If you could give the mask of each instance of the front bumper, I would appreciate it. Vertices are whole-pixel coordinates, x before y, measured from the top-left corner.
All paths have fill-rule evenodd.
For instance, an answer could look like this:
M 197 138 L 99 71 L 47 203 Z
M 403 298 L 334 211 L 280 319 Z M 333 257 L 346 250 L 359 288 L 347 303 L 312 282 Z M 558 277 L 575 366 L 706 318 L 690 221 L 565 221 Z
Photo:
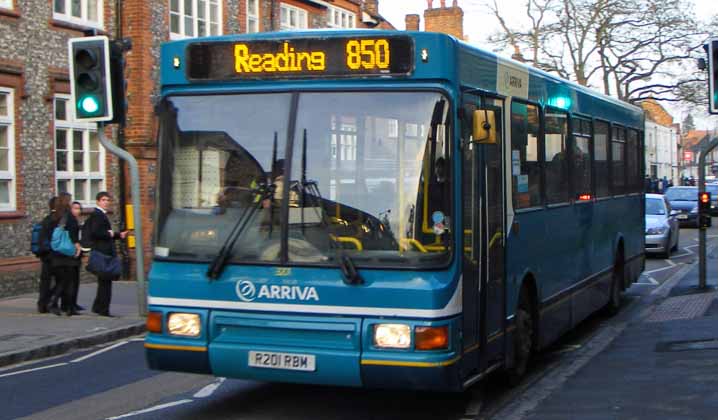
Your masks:
M 213 374 L 217 376 L 273 382 L 286 382 L 358 387 L 451 391 L 461 390 L 460 373 L 459 332 L 460 318 L 431 321 L 380 318 L 265 314 L 217 310 L 201 312 L 203 323 L 203 334 L 197 338 L 179 338 L 157 333 L 148 333 L 145 340 L 146 356 L 151 369 Z M 415 326 L 448 326 L 450 333 L 449 349 L 429 351 L 377 349 L 373 345 L 373 327 L 375 323 L 399 322 Z M 303 371 L 249 366 L 249 351 L 314 356 L 316 368 L 312 371 Z M 173 311 L 186 311 L 182 308 L 150 307 L 151 311 L 159 311 L 166 315 Z
M 658 235 L 645 235 L 645 253 L 663 253 L 667 251 L 666 247 L 669 247 L 668 241 L 670 233 L 669 229 L 666 233 Z
M 696 213 L 680 213 L 680 214 L 676 216 L 676 220 L 678 221 L 680 226 L 695 226 L 697 222 L 698 218 L 698 214 Z

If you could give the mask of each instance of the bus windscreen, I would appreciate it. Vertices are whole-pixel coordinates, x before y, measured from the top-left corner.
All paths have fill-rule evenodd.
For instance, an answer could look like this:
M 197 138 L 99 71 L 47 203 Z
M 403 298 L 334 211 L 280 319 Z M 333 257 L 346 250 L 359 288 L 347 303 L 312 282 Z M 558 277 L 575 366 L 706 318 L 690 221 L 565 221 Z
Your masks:
M 193 81 L 281 78 L 345 77 L 364 76 L 404 76 L 410 74 L 413 69 L 413 41 L 407 36 L 363 36 L 359 37 L 325 38 L 309 38 L 274 40 L 253 40 L 226 42 L 201 42 L 189 44 L 186 51 L 187 77 Z

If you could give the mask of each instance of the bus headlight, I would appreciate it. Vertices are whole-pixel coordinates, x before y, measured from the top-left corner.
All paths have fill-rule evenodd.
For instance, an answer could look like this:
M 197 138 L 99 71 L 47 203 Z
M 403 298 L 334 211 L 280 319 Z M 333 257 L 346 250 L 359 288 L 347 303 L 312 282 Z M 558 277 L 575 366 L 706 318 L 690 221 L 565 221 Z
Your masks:
M 411 329 L 409 325 L 401 324 L 376 324 L 374 327 L 374 346 L 382 348 L 391 348 L 406 349 L 411 346 Z
M 173 335 L 196 337 L 200 335 L 201 330 L 200 317 L 198 314 L 182 313 L 171 313 L 168 318 L 167 325 L 168 331 Z

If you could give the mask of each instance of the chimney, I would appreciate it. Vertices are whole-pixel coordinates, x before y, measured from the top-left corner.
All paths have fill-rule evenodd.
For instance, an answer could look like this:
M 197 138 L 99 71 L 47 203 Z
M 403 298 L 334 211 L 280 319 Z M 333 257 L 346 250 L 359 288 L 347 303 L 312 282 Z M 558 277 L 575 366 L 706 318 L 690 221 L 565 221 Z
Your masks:
M 441 0 L 441 8 L 432 9 L 432 0 L 428 0 L 429 8 L 424 13 L 425 31 L 430 32 L 439 32 L 448 34 L 462 40 L 466 39 L 463 32 L 463 11 L 458 5 L 458 0 L 453 0 L 452 7 L 446 7 L 446 0 Z
M 406 30 L 409 31 L 419 31 L 420 21 L 420 16 L 417 14 L 408 14 L 410 15 L 406 15 L 405 20 Z
M 433 0 L 427 0 L 427 9 L 429 10 L 433 9 Z
M 378 8 L 378 0 L 364 0 L 364 8 L 367 13 L 372 16 L 377 16 L 379 15 Z

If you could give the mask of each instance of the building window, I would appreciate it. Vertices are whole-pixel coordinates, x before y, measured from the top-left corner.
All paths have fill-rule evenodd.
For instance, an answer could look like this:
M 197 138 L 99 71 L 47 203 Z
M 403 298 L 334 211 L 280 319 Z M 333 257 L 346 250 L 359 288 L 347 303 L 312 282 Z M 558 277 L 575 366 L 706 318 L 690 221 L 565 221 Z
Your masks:
M 68 192 L 72 195 L 74 200 L 90 205 L 94 203 L 94 197 L 99 192 L 105 190 L 105 151 L 99 141 L 96 124 L 75 121 L 73 113 L 73 107 L 68 106 L 70 99 L 69 95 L 57 95 L 54 102 L 55 106 L 55 152 L 57 193 Z
M 293 30 L 306 29 L 308 26 L 308 16 L 307 11 L 299 8 L 284 4 L 280 4 L 280 30 Z
M 0 8 L 11 9 L 13 8 L 13 0 L 0 0 Z
M 355 20 L 356 22 L 355 14 L 340 8 L 330 7 L 328 9 L 328 27 L 333 28 L 356 28 Z
M 103 22 L 103 0 L 53 0 L 54 9 L 53 18 L 59 20 L 83 26 L 102 28 Z
M 219 0 L 170 0 L 170 35 L 171 39 L 178 39 L 195 37 L 212 36 L 221 34 L 221 6 Z
M 16 210 L 15 197 L 15 162 L 14 121 L 14 101 L 13 90 L 5 88 L 0 88 L 0 211 L 12 211 Z
M 247 33 L 254 33 L 259 32 L 259 9 L 258 0 L 247 0 Z

